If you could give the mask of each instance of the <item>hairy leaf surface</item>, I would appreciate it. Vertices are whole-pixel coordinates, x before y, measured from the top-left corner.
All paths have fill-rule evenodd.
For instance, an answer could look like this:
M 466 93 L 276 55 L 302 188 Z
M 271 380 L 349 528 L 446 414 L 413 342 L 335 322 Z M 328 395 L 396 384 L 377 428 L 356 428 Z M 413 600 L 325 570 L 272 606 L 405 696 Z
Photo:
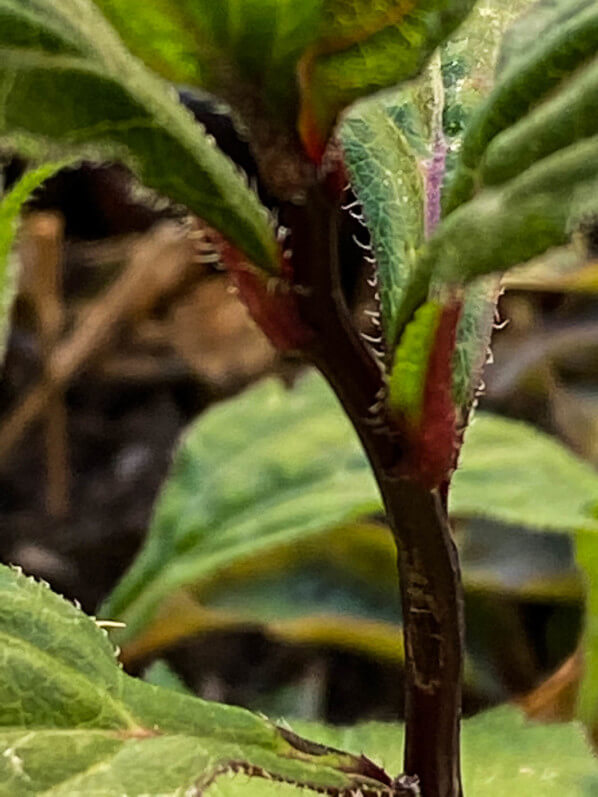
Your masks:
M 416 271 L 429 277 L 431 298 L 448 296 L 450 302 L 463 296 L 463 285 L 486 274 L 499 273 L 568 243 L 577 229 L 598 214 L 598 124 L 595 112 L 598 39 L 598 17 L 596 5 L 578 0 L 544 3 L 529 10 L 508 37 L 500 77 L 493 92 L 471 117 L 444 200 L 445 218 L 427 245 L 420 249 Z M 457 402 L 471 401 L 473 381 L 467 372 L 474 374 L 483 361 L 483 349 L 479 350 L 476 370 L 471 336 L 479 332 L 476 303 L 486 304 L 483 284 L 466 298 L 454 361 L 454 395 Z M 421 334 L 419 320 L 413 320 L 412 338 Z M 423 290 L 412 299 L 415 305 L 426 297 Z
M 424 165 L 433 155 L 433 141 L 428 109 L 439 112 L 438 98 L 434 96 L 434 85 L 438 86 L 439 75 L 437 65 L 432 65 L 415 85 L 398 90 L 386 99 L 376 98 L 359 103 L 346 116 L 340 131 L 346 165 L 360 208 L 348 208 L 349 212 L 362 215 L 371 244 L 373 257 L 372 274 L 376 273 L 379 286 L 381 318 L 386 347 L 391 352 L 398 337 L 405 297 L 415 276 L 417 250 L 423 243 L 426 230 L 426 192 Z
M 212 783 L 219 785 L 234 765 L 253 777 L 238 778 L 237 793 L 257 795 L 265 773 L 282 780 L 322 789 L 335 789 L 348 796 L 350 788 L 384 789 L 384 784 L 362 758 L 304 744 L 264 719 L 240 709 L 207 702 L 130 678 L 117 665 L 113 645 L 91 619 L 47 588 L 6 567 L 0 567 L 0 633 L 4 650 L 0 666 L 0 793 L 17 797 L 42 794 L 165 795 L 200 793 Z M 272 794 L 286 794 L 287 789 L 275 787 Z
M 575 71 L 595 60 L 598 43 L 598 8 L 592 3 L 569 0 L 559 5 L 559 13 L 546 15 L 540 33 L 524 19 L 520 31 L 507 40 L 508 54 L 499 81 L 489 98 L 477 111 L 467 131 L 460 154 L 459 163 L 445 200 L 445 212 L 448 213 L 470 198 L 483 182 L 480 169 L 485 151 L 496 136 L 514 125 L 529 125 L 533 123 L 524 121 L 527 114 L 548 113 L 540 110 L 544 102 L 548 102 L 550 122 L 555 125 L 554 140 L 550 135 L 550 130 L 543 131 L 546 140 L 540 143 L 533 162 L 551 151 L 570 144 L 582 135 L 590 135 L 596 132 L 589 123 L 583 123 L 578 134 L 576 123 L 569 126 L 569 136 L 563 133 L 563 114 L 570 121 L 571 103 L 583 107 L 585 95 L 592 92 L 592 84 L 585 75 L 585 70 Z M 519 154 L 519 149 L 530 145 L 528 139 L 514 136 L 509 153 L 504 177 L 518 173 L 513 164 L 520 160 L 522 165 L 530 162 L 530 155 Z M 494 182 L 500 177 L 499 167 L 495 164 Z M 558 113 L 553 109 L 556 101 Z
M 580 224 L 598 214 L 598 134 L 560 150 L 537 162 L 515 178 L 500 186 L 485 188 L 473 199 L 451 213 L 439 227 L 427 250 L 422 253 L 422 260 L 433 274 L 435 282 L 458 284 L 492 272 L 501 272 L 541 254 L 550 248 L 565 245 Z
M 168 797 L 180 794 L 275 796 L 329 792 L 339 797 L 391 795 L 389 775 L 362 755 L 365 751 L 392 768 L 399 766 L 401 726 L 370 724 L 348 729 L 328 728 L 310 723 L 294 723 L 321 741 L 319 746 L 242 709 L 211 703 L 131 678 L 118 667 L 113 646 L 92 619 L 42 585 L 4 566 L 0 567 L 0 632 L 5 652 L 0 662 L 2 709 L 0 713 L 0 793 L 13 796 L 89 794 Z M 511 791 L 531 788 L 535 794 L 591 794 L 597 785 L 598 769 L 576 724 L 559 727 L 526 727 L 517 711 L 506 708 L 469 721 L 464 727 L 464 765 L 466 785 L 480 795 L 497 796 L 496 781 Z M 339 745 L 355 752 L 339 752 Z
M 382 324 L 390 366 L 396 358 L 393 353 L 404 327 L 428 293 L 430 273 L 428 266 L 418 255 L 426 238 L 433 232 L 440 215 L 441 190 L 446 176 L 452 172 L 465 128 L 474 110 L 492 87 L 502 33 L 531 0 L 514 0 L 499 5 L 491 0 L 484 0 L 477 4 L 461 28 L 442 45 L 438 61 L 434 58 L 418 79 L 387 96 L 380 96 L 358 104 L 348 113 L 340 131 L 347 167 L 368 228 L 379 281 Z M 496 282 L 493 278 L 472 289 L 466 299 L 458 336 L 454 367 L 454 389 L 456 405 L 466 414 L 474 394 L 485 357 L 493 318 Z M 428 359 L 421 351 L 418 355 L 419 373 L 411 356 L 413 378 L 405 381 L 402 372 L 391 375 L 391 402 L 394 406 L 401 400 L 392 394 L 395 388 L 408 392 L 417 380 L 422 397 L 426 376 Z M 413 411 L 421 413 L 421 405 Z
M 232 165 L 178 101 L 172 89 L 150 73 L 127 52 L 90 0 L 59 0 L 53 4 L 40 0 L 1 0 L 0 5 L 0 137 L 1 145 L 37 159 L 52 158 L 57 153 L 71 153 L 93 160 L 122 159 L 137 172 L 147 185 L 181 204 L 221 231 L 258 266 L 275 272 L 278 265 L 277 245 L 267 213 Z
M 435 49 L 465 17 L 473 5 L 473 0 L 385 0 L 375 4 L 358 0 L 230 0 L 214 3 L 209 0 L 152 0 L 141 9 L 133 0 L 96 0 L 136 54 L 172 79 L 197 82 L 224 96 L 242 113 L 249 98 L 264 100 L 268 109 L 299 128 L 306 149 L 316 160 L 320 158 L 338 113 L 354 100 L 417 75 Z

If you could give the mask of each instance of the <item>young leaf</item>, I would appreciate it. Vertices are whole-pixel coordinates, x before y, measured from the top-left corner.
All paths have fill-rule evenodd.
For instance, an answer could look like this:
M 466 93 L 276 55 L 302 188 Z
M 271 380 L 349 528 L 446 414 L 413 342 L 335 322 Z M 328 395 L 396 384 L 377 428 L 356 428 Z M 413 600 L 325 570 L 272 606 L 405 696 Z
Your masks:
M 343 796 L 360 787 L 366 795 L 377 789 L 390 794 L 390 778 L 368 760 L 311 744 L 242 709 L 210 703 L 133 679 L 118 667 L 113 646 L 95 622 L 44 586 L 8 568 L 0 566 L 0 633 L 4 650 L 0 665 L 0 779 L 4 793 L 18 797 L 49 792 L 62 795 L 84 794 L 169 795 L 202 792 L 237 771 L 247 774 L 235 782 L 236 793 L 249 795 L 262 793 L 252 782 L 254 778 L 285 781 L 316 790 L 334 790 Z M 286 794 L 285 790 L 274 789 L 273 794 Z
M 389 366 L 393 366 L 393 353 L 405 326 L 428 293 L 430 273 L 418 255 L 426 237 L 432 233 L 440 215 L 440 193 L 446 170 L 452 171 L 464 129 L 473 111 L 491 88 L 502 33 L 531 0 L 512 0 L 499 6 L 492 0 L 483 0 L 474 9 L 460 28 L 441 48 L 439 61 L 432 59 L 421 77 L 390 95 L 358 103 L 348 114 L 340 130 L 346 165 L 368 229 L 378 277 L 382 326 L 389 357 Z M 466 417 L 477 386 L 492 327 L 497 281 L 490 279 L 472 289 L 466 297 L 458 331 L 453 375 L 455 404 L 462 418 Z M 416 381 L 419 385 L 419 395 L 423 396 L 432 344 L 425 357 L 422 349 L 415 352 L 419 367 L 408 354 L 410 377 L 403 388 L 404 374 L 392 373 L 390 379 L 390 402 L 395 407 L 402 405 L 403 397 L 393 395 L 395 389 L 412 392 Z M 404 364 L 405 360 L 398 352 L 394 357 Z M 421 405 L 414 411 L 418 414 L 424 411 Z M 408 347 L 404 342 L 400 348 L 404 353 Z M 422 328 L 417 337 L 425 335 Z
M 574 81 L 565 85 L 563 89 L 536 107 L 518 122 L 493 138 L 484 155 L 481 170 L 481 181 L 486 185 L 500 184 L 516 176 L 539 160 L 577 141 L 594 135 L 598 129 L 595 113 L 598 102 L 598 58 L 579 68 Z
M 508 56 L 500 81 L 486 102 L 476 111 L 467 131 L 445 203 L 446 217 L 427 246 L 421 249 L 416 270 L 431 277 L 431 297 L 448 295 L 453 303 L 460 294 L 456 287 L 484 274 L 498 273 L 566 243 L 579 225 L 598 213 L 598 129 L 593 107 L 596 97 L 596 49 L 598 45 L 598 19 L 595 4 L 566 0 L 541 15 L 542 35 L 525 46 L 526 36 L 518 32 L 508 40 Z M 472 382 L 467 375 L 469 358 L 475 350 L 468 329 L 477 318 L 469 300 L 463 315 L 454 362 L 455 400 L 462 401 L 472 391 L 462 389 Z M 420 320 L 414 319 L 412 337 L 418 337 Z M 519 25 L 530 36 L 529 16 Z M 460 205 L 472 196 L 477 189 L 477 196 Z
M 11 255 L 12 249 L 18 226 L 19 217 L 22 207 L 34 191 L 59 170 L 70 163 L 70 161 L 56 161 L 44 165 L 25 173 L 16 185 L 0 199 L 0 363 L 4 354 L 5 341 L 8 330 L 10 312 L 14 295 L 16 278 L 16 264 Z
M 169 0 L 147 0 L 141 5 L 135 0 L 93 0 L 113 26 L 132 54 L 144 61 L 150 68 L 171 82 L 194 86 L 205 86 L 207 81 L 206 67 L 213 52 L 214 46 L 207 37 L 203 39 L 199 36 L 191 3 Z
M 414 323 L 408 325 L 403 334 L 396 350 L 389 382 L 389 393 L 391 406 L 402 414 L 409 428 L 417 431 L 425 420 L 424 415 L 425 392 L 428 379 L 428 365 L 438 339 L 437 335 L 443 308 L 435 302 L 427 302 L 415 312 Z
M 455 210 L 443 221 L 427 248 L 421 255 L 421 267 L 429 270 L 437 284 L 458 284 L 492 272 L 501 272 L 543 253 L 549 248 L 564 245 L 581 222 L 598 214 L 598 134 L 565 148 L 535 163 L 520 175 L 500 186 L 485 188 L 473 199 Z
M 173 91 L 145 69 L 125 49 L 90 0 L 63 0 L 52 4 L 39 0 L 0 0 L 0 144 L 38 159 L 52 157 L 57 151 L 93 160 L 122 159 L 138 173 L 146 184 L 186 207 L 222 232 L 258 266 L 274 273 L 278 268 L 278 249 L 268 214 L 229 161 L 173 95 Z
M 536 19 L 536 0 L 478 0 L 467 19 L 441 47 L 441 65 L 445 98 L 443 114 L 443 126 L 448 148 L 446 165 L 447 179 L 451 177 L 461 146 L 462 139 L 472 117 L 494 87 L 497 62 L 500 54 L 504 52 L 505 33 L 511 31 L 513 22 L 531 5 L 534 9 L 531 18 Z
M 499 3 L 494 0 L 479 0 L 467 19 L 441 49 L 442 71 L 445 97 L 443 117 L 443 128 L 446 141 L 445 184 L 449 183 L 458 158 L 462 138 L 472 116 L 493 87 L 497 62 L 500 52 L 504 52 L 504 34 L 523 11 L 535 5 L 534 0 L 504 0 Z M 467 286 L 458 328 L 453 363 L 453 397 L 458 413 L 458 423 L 464 424 L 467 420 L 480 380 L 487 353 L 494 321 L 495 309 L 499 286 L 496 276 L 489 276 Z
M 521 15 L 517 21 L 507 32 L 502 43 L 500 60 L 498 66 L 501 71 L 510 66 L 513 59 L 516 59 L 530 50 L 530 43 L 535 44 L 539 42 L 556 27 L 565 24 L 577 14 L 593 5 L 593 0 L 533 0 L 531 7 L 526 13 Z
M 474 3 L 470 0 L 385 0 L 375 4 L 362 0 L 347 3 L 342 0 L 324 0 L 322 29 L 317 39 L 304 54 L 299 65 L 299 78 L 301 93 L 299 129 L 308 153 L 317 160 L 321 155 L 330 131 L 339 112 L 358 98 L 414 77 L 421 71 L 431 54 L 468 14 Z
M 439 43 L 461 22 L 473 6 L 473 0 L 385 0 L 378 4 L 356 0 L 347 3 L 334 0 L 253 0 L 213 2 L 209 0 L 186 0 L 176 3 L 165 0 L 152 0 L 141 9 L 131 0 L 97 0 L 100 6 L 136 53 L 171 78 L 196 81 L 227 98 L 242 114 L 248 97 L 258 97 L 280 121 L 298 126 L 306 149 L 315 161 L 320 159 L 338 113 L 356 99 L 416 75 Z M 196 38 L 199 67 L 194 75 L 190 60 L 193 50 L 192 37 Z
M 559 27 L 549 26 L 541 43 L 531 47 L 531 52 L 511 59 L 503 77 L 484 106 L 475 115 L 466 136 L 446 204 L 448 214 L 428 244 L 420 250 L 417 271 L 431 276 L 431 297 L 449 295 L 451 303 L 461 294 L 456 287 L 483 275 L 503 271 L 568 242 L 581 223 L 598 215 L 598 128 L 593 108 L 596 92 L 596 48 L 598 44 L 598 16 L 595 8 L 575 2 Z M 411 337 L 417 337 L 419 321 L 415 318 Z M 460 205 L 477 190 L 477 196 Z
M 206 0 L 152 0 L 140 7 L 136 0 L 95 0 L 97 4 L 119 32 L 134 53 L 171 80 L 203 86 L 228 99 L 240 110 L 248 95 L 259 95 L 261 101 L 285 121 L 295 122 L 298 98 L 295 70 L 302 52 L 316 36 L 319 27 L 321 0 L 241 0 L 221 0 L 217 3 Z
M 524 17 L 523 31 L 510 43 L 508 59 L 500 80 L 485 104 L 478 109 L 468 128 L 460 154 L 458 167 L 445 198 L 444 207 L 446 215 L 472 196 L 480 183 L 479 168 L 485 151 L 495 136 L 521 120 L 544 100 L 553 98 L 556 91 L 573 92 L 573 96 L 586 90 L 584 84 L 577 84 L 577 74 L 570 83 L 568 79 L 581 66 L 595 57 L 598 41 L 598 9 L 595 4 L 573 0 L 565 0 L 560 7 L 567 13 L 548 18 L 541 35 L 533 37 Z M 553 146 L 563 146 L 576 140 L 575 126 L 571 126 L 569 139 Z M 540 145 L 539 158 L 551 146 Z M 517 54 L 513 53 L 513 41 L 517 42 Z M 560 110 L 570 119 L 566 108 Z
M 405 293 L 415 276 L 416 254 L 424 239 L 426 197 L 422 164 L 433 155 L 421 100 L 424 94 L 419 85 L 425 80 L 428 84 L 433 79 L 429 72 L 415 85 L 399 90 L 385 101 L 377 98 L 359 103 L 347 115 L 340 130 L 346 168 L 359 203 L 364 223 L 371 241 L 375 272 L 379 286 L 381 319 L 387 351 L 392 351 L 397 340 Z

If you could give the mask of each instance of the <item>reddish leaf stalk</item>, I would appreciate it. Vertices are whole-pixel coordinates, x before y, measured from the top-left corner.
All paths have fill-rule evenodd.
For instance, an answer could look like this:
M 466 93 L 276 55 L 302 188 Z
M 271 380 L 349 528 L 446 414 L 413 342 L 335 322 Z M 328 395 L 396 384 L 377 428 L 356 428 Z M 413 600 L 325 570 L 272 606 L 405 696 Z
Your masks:
M 455 350 L 457 330 L 462 308 L 461 301 L 455 301 L 443 307 L 428 365 L 423 398 L 422 418 L 414 439 L 409 469 L 414 478 L 431 490 L 446 481 L 454 467 L 458 450 L 457 416 L 452 387 L 453 372 L 452 361 Z
M 229 243 L 217 233 L 213 233 L 212 237 L 216 243 L 222 262 L 238 292 L 241 299 L 247 307 L 250 314 L 275 347 L 281 351 L 300 351 L 306 349 L 313 337 L 313 332 L 302 320 L 299 314 L 296 292 L 292 283 L 292 273 L 289 262 L 281 255 L 281 266 L 280 275 L 268 277 L 251 265 L 237 248 Z

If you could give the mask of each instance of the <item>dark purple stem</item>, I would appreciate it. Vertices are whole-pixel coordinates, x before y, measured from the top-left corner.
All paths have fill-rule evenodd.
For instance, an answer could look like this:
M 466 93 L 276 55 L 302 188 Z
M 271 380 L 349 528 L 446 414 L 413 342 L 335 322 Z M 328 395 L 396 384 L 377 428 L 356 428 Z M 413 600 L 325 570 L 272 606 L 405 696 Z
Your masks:
M 293 264 L 296 283 L 304 289 L 297 294 L 301 319 L 315 332 L 311 345 L 304 352 L 330 382 L 360 438 L 372 466 L 397 543 L 405 640 L 406 710 L 405 775 L 418 780 L 424 797 L 462 797 L 459 756 L 462 657 L 464 645 L 463 602 L 458 559 L 442 494 L 402 476 L 405 454 L 401 435 L 396 431 L 392 417 L 381 414 L 372 427 L 372 408 L 384 393 L 384 376 L 356 330 L 343 295 L 338 247 L 338 208 L 319 187 L 311 192 L 305 207 L 290 206 L 284 210 L 293 232 Z M 404 793 L 405 781 L 396 783 L 396 795 Z

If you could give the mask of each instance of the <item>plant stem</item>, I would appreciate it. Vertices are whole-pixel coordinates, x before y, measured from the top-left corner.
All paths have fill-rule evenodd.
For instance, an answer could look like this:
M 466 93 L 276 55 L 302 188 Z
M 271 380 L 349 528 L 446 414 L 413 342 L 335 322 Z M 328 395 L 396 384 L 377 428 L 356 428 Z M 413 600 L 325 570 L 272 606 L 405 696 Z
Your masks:
M 370 408 L 378 401 L 385 384 L 381 370 L 355 328 L 343 297 L 337 251 L 339 210 L 325 196 L 320 187 L 311 192 L 306 207 L 286 207 L 293 236 L 293 264 L 296 284 L 303 288 L 298 298 L 302 317 L 316 333 L 314 342 L 306 353 L 331 384 L 359 436 L 374 471 L 397 546 L 405 641 L 406 736 L 405 749 L 405 773 L 419 777 L 423 797 L 460 797 L 459 733 L 461 706 L 461 684 L 464 638 L 463 601 L 457 552 L 451 536 L 445 502 L 437 490 L 432 491 L 401 475 L 403 452 L 400 438 L 390 419 L 379 426 L 373 426 Z
M 404 764 L 406 773 L 419 775 L 424 797 L 457 797 L 462 794 L 460 782 L 459 729 L 461 709 L 461 681 L 464 640 L 463 602 L 457 550 L 452 539 L 447 517 L 437 491 L 430 491 L 409 480 L 387 480 L 384 474 L 378 480 L 397 546 L 405 640 L 406 684 L 405 708 L 406 738 Z

